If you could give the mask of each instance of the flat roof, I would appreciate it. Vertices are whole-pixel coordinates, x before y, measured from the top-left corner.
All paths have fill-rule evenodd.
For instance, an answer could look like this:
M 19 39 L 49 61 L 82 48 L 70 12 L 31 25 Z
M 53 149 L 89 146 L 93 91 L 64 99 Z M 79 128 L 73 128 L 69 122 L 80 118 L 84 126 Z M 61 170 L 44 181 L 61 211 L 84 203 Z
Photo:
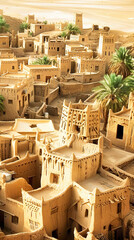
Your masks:
M 51 65 L 24 65 L 28 68 L 33 69 L 38 69 L 42 68 L 46 69 L 49 68 L 50 70 L 50 68 L 54 69 L 58 69 L 59 68 Z M 25 68 L 24 69 L 25 71 Z
M 76 73 L 72 73 L 69 75 L 74 76 L 78 76 L 91 75 L 96 75 L 100 72 L 98 71 L 96 72 L 86 72 Z
M 5 77 L 16 78 L 20 78 L 21 77 L 26 78 L 26 76 L 27 74 L 23 72 L 17 72 L 13 73 L 7 73 L 3 75 L 1 75 L 1 78 L 7 78 Z
M 130 174 L 134 175 L 134 161 L 133 160 L 129 162 L 127 162 L 124 166 L 120 166 L 120 168 Z
M 110 148 L 104 148 L 103 153 L 103 158 L 102 165 L 107 166 L 117 166 L 127 161 L 131 161 L 129 160 L 134 159 L 134 153 L 128 152 L 118 148 L 114 147 Z
M 41 198 L 43 197 L 45 201 L 50 199 L 56 197 L 56 195 L 58 195 L 60 191 L 59 191 L 57 187 L 56 189 L 52 187 L 46 186 L 47 187 L 37 189 L 32 191 L 28 192 L 28 194 L 35 198 L 39 200 L 43 199 Z
M 36 86 L 44 86 L 48 85 L 48 83 L 42 82 L 34 82 L 33 85 Z M 52 90 L 53 90 L 53 89 L 52 88 Z
M 59 157 L 59 155 L 64 158 L 66 158 L 70 160 L 70 159 L 74 153 L 74 155 L 75 155 L 77 159 L 79 159 L 90 156 L 91 155 L 93 155 L 99 152 L 99 149 L 98 145 L 97 145 L 90 143 L 84 143 L 86 144 L 82 144 L 80 148 L 79 146 L 77 149 L 74 147 L 68 147 L 66 146 L 60 149 L 59 149 L 56 151 L 54 151 L 53 149 L 52 154 L 58 155 Z M 87 144 L 89 148 L 90 145 L 91 152 L 89 149 L 89 151 L 85 149 L 84 151 L 83 147 L 85 146 L 85 148 Z
M 15 58 L 2 58 L 1 60 L 0 58 L 1 63 L 3 61 L 8 61 L 11 62 L 9 61 L 13 62 L 13 61 L 17 62 L 17 59 Z
M 5 37 L 3 38 L 9 38 L 8 34 L 7 36 L 3 35 L 1 36 L 0 37 L 1 38 Z
M 50 31 L 45 32 L 45 31 L 37 35 L 36 37 L 40 37 L 40 35 L 46 35 L 52 37 L 56 37 L 62 32 L 60 31 L 55 31 L 57 30 L 53 31 L 50 30 Z
M 110 178 L 107 177 L 99 174 L 96 174 L 96 175 L 79 183 L 80 186 L 87 190 L 91 192 L 96 188 L 97 188 L 102 192 L 107 191 L 109 189 L 113 189 L 111 188 L 117 187 L 121 185 L 121 183 L 115 181 L 114 179 Z
M 36 133 L 37 131 L 42 132 L 50 132 L 54 131 L 54 127 L 52 122 L 51 120 L 41 119 L 23 119 L 19 118 L 21 119 L 16 119 L 15 122 L 15 126 L 14 124 L 13 131 L 15 131 L 21 133 Z

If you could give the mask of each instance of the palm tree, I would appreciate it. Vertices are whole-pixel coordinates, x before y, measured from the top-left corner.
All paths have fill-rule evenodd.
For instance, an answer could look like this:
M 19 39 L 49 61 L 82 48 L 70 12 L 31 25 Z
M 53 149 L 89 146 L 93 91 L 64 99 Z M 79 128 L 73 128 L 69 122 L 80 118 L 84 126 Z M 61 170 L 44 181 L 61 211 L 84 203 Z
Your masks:
M 51 65 L 52 63 L 52 61 L 46 56 L 44 56 L 43 59 L 43 64 L 46 65 Z
M 65 40 L 66 36 L 67 38 L 67 33 L 64 31 L 63 31 L 60 36 Z
M 45 21 L 42 22 L 46 25 L 48 23 L 46 19 Z
M 112 59 L 110 63 L 108 72 L 109 74 L 111 73 L 115 73 L 117 75 L 122 75 L 124 79 L 125 78 L 131 74 L 131 72 L 134 68 L 134 64 L 133 59 L 130 53 L 130 50 L 129 50 L 124 47 L 120 47 L 118 51 L 117 48 L 115 52 L 113 55 Z
M 64 32 L 62 32 L 61 36 L 63 37 L 67 37 L 69 39 L 71 34 L 76 35 L 81 33 L 81 32 L 78 26 L 75 25 L 71 23 L 66 26 L 68 27 L 66 27 Z M 65 34 L 66 32 L 66 36 Z
M 24 32 L 25 29 L 29 29 L 30 27 L 30 25 L 26 22 L 22 22 L 20 25 L 20 31 L 23 32 Z
M 3 105 L 4 98 L 1 94 L 0 96 L 0 112 L 3 112 L 4 108 L 4 103 Z
M 0 18 L 0 33 L 3 33 L 8 31 L 9 30 L 9 26 L 6 22 L 6 21 L 1 15 Z
M 52 63 L 52 61 L 46 56 L 42 57 L 44 58 L 39 58 L 37 59 L 33 62 L 31 63 L 34 65 L 51 65 Z
M 109 109 L 112 109 L 113 113 L 114 112 L 120 111 L 122 107 L 127 105 L 128 97 L 130 92 L 134 90 L 134 76 L 128 76 L 127 78 L 123 79 L 124 78 L 120 75 L 116 75 L 115 73 L 111 73 L 110 75 L 104 75 L 104 79 L 100 81 L 100 85 L 94 88 L 92 92 L 96 93 L 95 99 L 99 102 L 100 102 L 103 112 L 104 116 L 104 130 L 106 130 L 106 125 L 107 125 Z

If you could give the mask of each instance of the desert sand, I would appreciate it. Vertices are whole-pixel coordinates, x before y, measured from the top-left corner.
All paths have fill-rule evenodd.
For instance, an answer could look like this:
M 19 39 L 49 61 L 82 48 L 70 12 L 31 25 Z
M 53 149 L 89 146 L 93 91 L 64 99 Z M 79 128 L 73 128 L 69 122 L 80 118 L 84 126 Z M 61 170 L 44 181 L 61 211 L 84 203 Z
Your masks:
M 16 0 L 0 0 L 0 8 L 4 10 L 4 14 L 23 19 L 27 16 L 28 13 L 34 13 L 39 20 L 43 20 L 46 19 L 51 22 L 56 21 L 62 20 L 63 21 L 67 20 L 72 21 L 75 19 L 75 12 L 82 12 L 84 15 L 84 27 L 89 28 L 93 23 L 102 26 L 107 25 L 111 27 L 111 29 L 115 29 L 127 32 L 133 32 L 134 28 L 134 0 L 82 0 L 49 0 L 22 0 L 24 1 Z

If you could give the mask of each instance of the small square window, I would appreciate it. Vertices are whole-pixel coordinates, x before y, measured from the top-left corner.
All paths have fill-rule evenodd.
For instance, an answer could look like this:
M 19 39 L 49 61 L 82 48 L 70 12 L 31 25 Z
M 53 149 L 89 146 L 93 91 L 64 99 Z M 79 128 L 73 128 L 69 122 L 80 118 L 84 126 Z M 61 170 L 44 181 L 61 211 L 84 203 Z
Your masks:
M 95 71 L 99 71 L 99 66 L 95 66 Z
M 17 224 L 18 224 L 19 218 L 16 216 L 12 216 L 12 223 Z
M 12 69 L 15 69 L 15 66 L 12 66 Z
M 9 104 L 13 104 L 13 100 L 10 100 L 9 98 L 8 103 Z

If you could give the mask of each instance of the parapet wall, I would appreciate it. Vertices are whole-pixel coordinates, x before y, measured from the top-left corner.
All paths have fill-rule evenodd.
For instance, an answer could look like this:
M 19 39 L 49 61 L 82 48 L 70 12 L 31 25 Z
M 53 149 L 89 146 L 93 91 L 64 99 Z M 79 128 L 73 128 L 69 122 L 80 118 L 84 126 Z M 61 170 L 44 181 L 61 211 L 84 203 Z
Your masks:
M 26 232 L 20 233 L 9 235 L 5 235 L 0 237 L 1 240 L 47 240 L 52 238 L 50 238 L 44 237 L 44 228 L 42 228 L 40 229 L 30 233 Z
M 93 88 L 99 85 L 99 83 L 97 82 L 93 82 L 95 83 L 89 83 L 85 84 L 79 83 L 60 83 L 60 95 L 63 96 L 75 94 L 82 93 L 87 93 L 91 92 L 92 88 Z
M 54 99 L 58 97 L 59 93 L 59 87 L 58 87 L 52 91 L 49 95 L 48 100 L 48 104 L 50 104 Z

